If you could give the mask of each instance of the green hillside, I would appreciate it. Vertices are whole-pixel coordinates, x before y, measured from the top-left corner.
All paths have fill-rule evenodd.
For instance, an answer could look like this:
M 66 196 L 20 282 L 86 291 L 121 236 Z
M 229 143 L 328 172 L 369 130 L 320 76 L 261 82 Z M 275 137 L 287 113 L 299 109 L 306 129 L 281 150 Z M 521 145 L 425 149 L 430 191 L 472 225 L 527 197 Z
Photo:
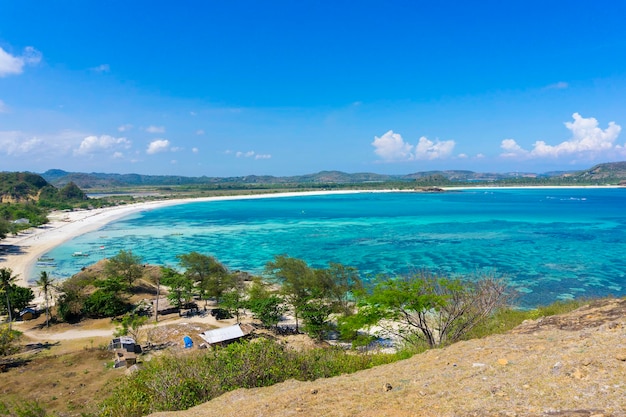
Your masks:
M 326 187 L 330 188 L 351 187 L 404 187 L 436 185 L 445 186 L 461 186 L 486 184 L 495 185 L 588 185 L 602 183 L 618 184 L 622 181 L 626 181 L 626 161 L 600 164 L 586 170 L 565 172 L 533 173 L 510 172 L 506 173 L 485 173 L 462 170 L 426 171 L 402 175 L 390 175 L 371 173 L 347 173 L 339 171 L 323 171 L 312 174 L 279 177 L 266 175 L 255 175 L 232 177 L 194 177 L 159 175 L 91 173 L 74 173 L 56 169 L 47 171 L 41 175 L 54 186 L 61 187 L 73 182 L 82 189 L 104 189 L 130 187 L 173 187 L 177 186 L 202 187 L 209 189 L 264 188 L 279 188 Z

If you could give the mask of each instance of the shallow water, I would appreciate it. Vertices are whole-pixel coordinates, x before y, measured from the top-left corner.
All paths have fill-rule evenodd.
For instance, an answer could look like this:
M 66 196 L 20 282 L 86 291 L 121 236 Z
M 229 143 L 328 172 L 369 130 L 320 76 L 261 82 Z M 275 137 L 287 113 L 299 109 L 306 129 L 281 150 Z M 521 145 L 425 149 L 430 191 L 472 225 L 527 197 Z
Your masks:
M 147 263 L 177 266 L 176 255 L 196 251 L 214 256 L 230 268 L 262 273 L 265 263 L 278 254 L 285 254 L 305 260 L 315 267 L 325 267 L 329 261 L 357 267 L 365 279 L 380 274 L 397 274 L 426 269 L 458 275 L 490 271 L 506 276 L 521 293 L 520 305 L 527 306 L 547 303 L 558 299 L 626 294 L 626 189 L 477 190 L 445 193 L 375 193 L 290 197 L 191 203 L 137 213 L 68 242 L 48 253 L 58 266 L 50 272 L 56 277 L 69 277 L 82 267 L 121 250 L 131 250 Z M 72 257 L 73 252 L 89 253 L 89 257 Z

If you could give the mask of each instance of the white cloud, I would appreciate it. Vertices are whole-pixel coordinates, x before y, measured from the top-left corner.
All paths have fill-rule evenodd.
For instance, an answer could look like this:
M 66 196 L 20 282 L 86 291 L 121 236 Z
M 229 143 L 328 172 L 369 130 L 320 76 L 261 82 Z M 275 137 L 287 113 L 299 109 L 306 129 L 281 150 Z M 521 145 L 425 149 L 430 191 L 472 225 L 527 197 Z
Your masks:
M 117 138 L 107 135 L 98 136 L 92 135 L 84 138 L 80 144 L 78 149 L 73 150 L 75 155 L 88 155 L 105 151 L 107 151 L 119 148 L 130 148 L 130 141 L 123 137 Z
M 0 113 L 7 113 L 8 111 L 9 110 L 7 105 L 1 100 L 0 101 Z
M 376 137 L 372 143 L 375 148 L 375 153 L 385 161 L 390 162 L 407 161 L 428 159 L 430 160 L 444 158 L 450 156 L 455 146 L 454 140 L 442 141 L 436 140 L 433 142 L 425 137 L 421 137 L 416 146 L 404 141 L 401 135 L 390 130 L 380 137 Z
M 60 158 L 65 158 L 72 154 L 72 149 L 76 148 L 81 141 L 85 137 L 85 133 L 68 130 L 64 130 L 59 132 L 50 134 L 37 134 L 21 131 L 0 131 L 0 155 L 5 154 L 16 159 L 22 159 L 26 157 L 30 160 L 57 160 Z
M 170 164 L 174 165 L 178 163 L 178 161 L 176 160 L 172 160 L 171 159 Z
M 147 154 L 155 154 L 160 152 L 164 152 L 168 150 L 170 144 L 169 140 L 163 139 L 159 139 L 152 141 L 148 146 L 148 147 L 146 151 Z
M 464 153 L 460 153 L 459 155 L 458 153 L 458 158 L 463 159 L 467 159 L 468 157 L 468 155 Z
M 198 114 L 196 112 L 192 111 L 190 111 L 190 115 L 192 116 L 196 116 Z
M 121 152 L 118 151 L 113 153 L 113 158 L 115 159 L 119 159 L 123 158 L 124 154 Z
M 161 126 L 156 126 L 152 125 L 148 127 L 145 130 L 150 133 L 164 133 L 165 131 L 165 127 Z
M 514 139 L 504 139 L 500 147 L 506 151 L 500 156 L 509 157 L 523 156 L 540 158 L 551 157 L 556 158 L 569 155 L 576 155 L 580 157 L 595 157 L 603 153 L 609 153 L 619 149 L 619 145 L 614 144 L 618 137 L 622 128 L 613 121 L 609 122 L 608 127 L 604 130 L 598 127 L 598 120 L 592 117 L 588 118 L 582 117 L 578 112 L 572 115 L 574 121 L 565 123 L 566 128 L 570 130 L 572 134 L 571 139 L 562 142 L 556 145 L 550 145 L 543 141 L 536 141 L 531 151 L 524 150 Z
M 418 159 L 429 159 L 429 160 L 445 158 L 451 154 L 455 146 L 455 142 L 451 140 L 445 141 L 441 141 L 437 140 L 434 142 L 429 140 L 425 137 L 421 137 L 416 148 L 415 153 L 415 158 Z
M 512 157 L 521 156 L 529 153 L 518 145 L 514 139 L 504 139 L 501 143 L 501 147 L 505 152 L 500 155 L 506 157 Z
M 30 136 L 23 132 L 17 131 L 4 131 L 0 133 L 0 152 L 9 156 L 17 156 L 26 154 L 43 144 L 41 139 L 39 139 L 35 136 Z
M 246 158 L 251 157 L 255 155 L 255 152 L 253 151 L 244 152 L 238 151 L 240 152 L 236 152 L 236 156 L 237 158 L 244 157 Z
M 205 131 L 201 129 L 200 129 L 196 131 L 196 135 L 204 135 L 205 133 Z
M 24 54 L 23 52 L 22 58 L 25 64 L 30 65 L 35 65 L 39 64 L 42 58 L 42 56 L 41 52 L 30 46 L 29 46 L 24 49 Z
M 110 68 L 109 64 L 101 64 L 101 65 L 91 68 L 90 68 L 93 72 L 100 73 L 106 73 L 110 72 Z
M 563 81 L 558 81 L 560 82 L 553 83 L 543 88 L 547 90 L 558 89 L 565 89 L 569 87 L 569 85 L 568 83 Z
M 224 152 L 226 153 L 224 154 L 232 154 L 234 153 L 235 157 L 240 158 L 253 158 L 256 160 L 266 159 L 270 159 L 272 156 L 269 154 L 258 154 L 254 151 L 249 151 L 245 152 L 239 151 L 235 152 L 231 151 L 232 150 L 228 150 Z
M 123 132 L 131 130 L 133 127 L 133 125 L 131 124 L 126 124 L 119 126 L 117 129 L 118 131 Z
M 376 137 L 372 143 L 375 148 L 375 153 L 386 161 L 404 161 L 413 159 L 412 148 L 413 150 L 413 145 L 405 143 L 400 134 L 397 134 L 390 130 L 380 137 Z
M 199 151 L 200 150 L 196 147 L 194 147 L 193 149 L 192 147 L 192 152 L 197 154 Z
M 22 56 L 13 56 L 0 47 L 0 77 L 4 77 L 8 75 L 12 75 L 21 74 L 25 65 L 37 65 L 41 60 L 42 54 L 34 48 L 29 46 L 24 49 Z

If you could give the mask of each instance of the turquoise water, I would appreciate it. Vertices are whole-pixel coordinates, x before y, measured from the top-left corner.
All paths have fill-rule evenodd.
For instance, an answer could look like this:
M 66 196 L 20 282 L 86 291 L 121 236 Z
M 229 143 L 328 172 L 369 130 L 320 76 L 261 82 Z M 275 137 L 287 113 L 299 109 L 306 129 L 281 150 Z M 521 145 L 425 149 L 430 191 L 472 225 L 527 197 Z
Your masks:
M 562 299 L 626 294 L 626 189 L 475 190 L 444 193 L 371 193 L 290 197 L 191 203 L 137 213 L 68 242 L 48 253 L 59 265 L 52 273 L 59 277 L 69 277 L 82 267 L 124 249 L 141 256 L 146 263 L 176 266 L 176 255 L 196 251 L 214 256 L 231 269 L 262 273 L 265 264 L 278 253 L 304 259 L 314 267 L 325 267 L 329 261 L 357 267 L 365 279 L 381 274 L 399 274 L 426 269 L 458 275 L 483 271 L 494 271 L 507 277 L 521 294 L 520 305 L 530 306 Z M 89 257 L 71 257 L 77 251 L 89 253 Z

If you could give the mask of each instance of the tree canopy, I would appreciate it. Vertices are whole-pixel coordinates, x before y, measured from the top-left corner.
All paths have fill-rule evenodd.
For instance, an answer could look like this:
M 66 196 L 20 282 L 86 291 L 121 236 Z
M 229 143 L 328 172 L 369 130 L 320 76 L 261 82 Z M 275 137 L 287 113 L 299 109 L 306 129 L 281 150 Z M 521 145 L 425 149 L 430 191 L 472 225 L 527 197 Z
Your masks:
M 392 278 L 388 277 L 379 278 L 373 287 L 368 291 L 363 293 L 359 301 L 357 314 L 343 322 L 354 329 L 378 325 L 385 336 L 397 337 L 409 344 L 418 344 L 424 341 L 430 347 L 436 347 L 457 341 L 470 330 L 499 309 L 507 306 L 511 299 L 511 294 L 505 280 L 489 275 L 482 275 L 462 280 L 424 272 Z

